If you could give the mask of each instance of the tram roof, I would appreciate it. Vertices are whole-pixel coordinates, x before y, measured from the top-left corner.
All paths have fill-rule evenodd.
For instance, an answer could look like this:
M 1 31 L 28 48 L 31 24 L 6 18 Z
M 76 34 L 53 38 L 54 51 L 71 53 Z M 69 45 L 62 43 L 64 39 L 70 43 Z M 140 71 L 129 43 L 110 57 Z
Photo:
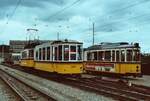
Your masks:
M 60 44 L 82 44 L 84 43 L 73 40 L 52 40 L 54 41 L 50 41 L 42 44 L 37 45 L 36 48 L 45 47 L 46 46 L 53 45 L 57 44 L 55 45 Z
M 140 48 L 138 43 L 136 43 L 132 44 L 134 43 L 130 44 L 126 42 L 119 42 L 117 43 L 101 43 L 98 45 L 94 45 L 87 48 L 84 50 L 97 50 L 110 49 L 114 49 L 127 48 Z
M 56 40 L 51 43 L 53 44 L 82 44 L 84 43 L 74 40 L 70 40 L 67 39 L 63 40 Z

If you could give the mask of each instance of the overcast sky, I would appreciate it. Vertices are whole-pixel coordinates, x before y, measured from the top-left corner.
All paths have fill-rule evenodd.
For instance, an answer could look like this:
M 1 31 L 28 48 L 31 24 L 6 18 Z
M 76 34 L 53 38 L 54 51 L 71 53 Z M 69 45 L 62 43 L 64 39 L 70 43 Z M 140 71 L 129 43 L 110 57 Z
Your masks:
M 39 30 L 37 33 L 33 32 L 32 37 L 33 39 L 36 33 L 36 37 L 40 36 L 40 39 L 51 40 L 57 39 L 57 33 L 60 32 L 60 39 L 65 39 L 65 38 L 82 41 L 85 47 L 92 45 L 92 23 L 95 22 L 95 43 L 108 42 L 118 42 L 122 41 L 131 42 L 136 42 L 140 43 L 142 52 L 150 52 L 150 0 L 20 0 L 22 2 L 18 2 L 19 0 L 0 0 L 0 44 L 4 43 L 7 44 L 9 43 L 9 40 L 26 40 L 26 37 L 32 32 L 27 32 L 26 29 L 31 28 L 35 28 Z

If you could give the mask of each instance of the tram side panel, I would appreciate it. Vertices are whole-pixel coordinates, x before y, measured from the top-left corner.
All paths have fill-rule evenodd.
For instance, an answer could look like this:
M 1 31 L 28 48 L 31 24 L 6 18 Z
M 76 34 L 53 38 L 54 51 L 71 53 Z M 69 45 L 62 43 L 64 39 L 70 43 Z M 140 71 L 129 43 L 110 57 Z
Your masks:
M 116 67 L 115 65 L 116 69 L 116 73 L 118 73 L 122 75 L 131 76 L 140 76 L 141 74 L 141 64 L 139 63 L 116 63 Z
M 32 59 L 22 59 L 20 63 L 20 66 L 27 67 L 34 67 L 34 60 Z
M 34 58 L 33 49 L 26 49 L 20 53 L 22 54 L 21 57 L 20 65 L 24 67 L 34 67 L 34 60 L 33 56 Z
M 65 62 L 67 63 L 57 62 L 42 62 L 36 61 L 35 64 L 35 69 L 36 69 L 49 72 L 53 72 L 61 74 L 78 74 L 82 73 L 83 66 L 82 65 L 84 64 L 80 63 L 73 63 Z
M 113 63 L 107 62 L 109 63 L 97 62 L 85 62 L 85 65 L 84 66 L 87 73 L 100 74 L 112 75 L 125 76 L 140 76 L 141 74 L 141 66 L 140 64 L 124 63 Z

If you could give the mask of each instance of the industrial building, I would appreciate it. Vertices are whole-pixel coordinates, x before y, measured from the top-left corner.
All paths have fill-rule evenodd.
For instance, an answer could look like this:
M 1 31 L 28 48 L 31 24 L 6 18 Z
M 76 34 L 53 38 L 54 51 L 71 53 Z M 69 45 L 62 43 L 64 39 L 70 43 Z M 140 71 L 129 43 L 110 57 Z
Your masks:
M 9 42 L 11 55 L 11 59 L 15 62 L 16 62 L 16 63 L 20 60 L 21 56 L 20 52 L 24 49 L 25 45 L 29 44 L 27 43 L 32 43 L 38 41 L 40 43 L 50 42 L 47 40 L 29 40 L 31 41 L 23 40 L 10 40 Z
M 4 60 L 7 60 L 11 58 L 10 49 L 11 48 L 7 45 L 0 45 L 0 63 L 4 62 Z

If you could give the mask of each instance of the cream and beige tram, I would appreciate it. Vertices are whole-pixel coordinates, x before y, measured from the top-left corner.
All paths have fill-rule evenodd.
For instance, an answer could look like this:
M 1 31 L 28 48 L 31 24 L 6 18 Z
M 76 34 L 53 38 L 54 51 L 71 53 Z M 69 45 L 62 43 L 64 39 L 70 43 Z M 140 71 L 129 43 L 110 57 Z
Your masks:
M 141 61 L 140 52 L 140 48 L 138 43 L 134 43 L 130 44 L 125 42 L 121 42 L 117 43 L 100 43 L 102 44 L 92 46 L 85 49 L 84 54 L 84 59 L 85 63 L 84 66 L 87 73 L 91 73 L 101 75 L 121 76 L 132 76 L 136 77 L 137 76 L 141 76 Z
M 80 75 L 83 71 L 83 43 L 75 41 L 67 40 L 57 40 L 52 42 L 46 43 L 39 45 L 36 46 L 34 50 L 34 68 L 40 70 L 50 72 L 61 74 L 65 74 Z

